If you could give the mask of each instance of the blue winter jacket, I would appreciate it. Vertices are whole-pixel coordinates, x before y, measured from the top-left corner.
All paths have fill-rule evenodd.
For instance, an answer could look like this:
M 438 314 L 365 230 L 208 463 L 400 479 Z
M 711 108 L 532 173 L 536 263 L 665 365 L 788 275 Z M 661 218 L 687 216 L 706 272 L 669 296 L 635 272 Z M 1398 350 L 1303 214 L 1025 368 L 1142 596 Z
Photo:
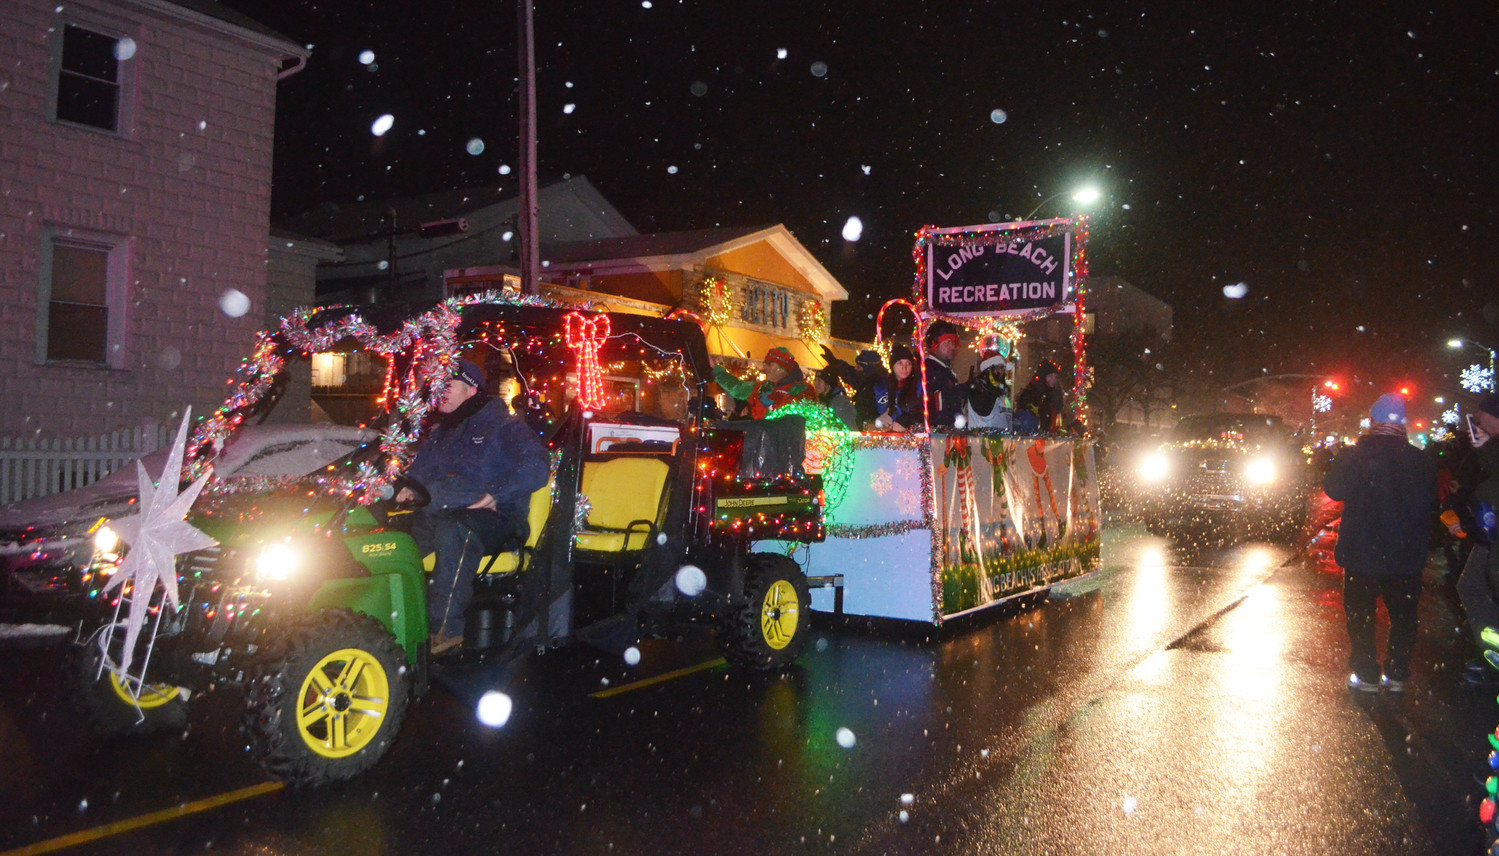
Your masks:
M 1377 576 L 1403 576 L 1420 574 L 1427 560 L 1431 523 L 1437 497 L 1435 461 L 1399 436 L 1369 434 L 1338 455 L 1324 481 L 1324 490 L 1331 499 L 1345 503 L 1333 558 L 1348 574 Z
M 494 399 L 457 425 L 436 425 L 419 445 L 407 474 L 422 484 L 431 493 L 431 509 L 464 508 L 480 500 L 487 493 L 494 498 L 499 508 L 508 510 L 525 509 L 530 494 L 547 484 L 549 477 L 549 461 L 546 446 L 522 418 L 512 415 L 500 400 Z

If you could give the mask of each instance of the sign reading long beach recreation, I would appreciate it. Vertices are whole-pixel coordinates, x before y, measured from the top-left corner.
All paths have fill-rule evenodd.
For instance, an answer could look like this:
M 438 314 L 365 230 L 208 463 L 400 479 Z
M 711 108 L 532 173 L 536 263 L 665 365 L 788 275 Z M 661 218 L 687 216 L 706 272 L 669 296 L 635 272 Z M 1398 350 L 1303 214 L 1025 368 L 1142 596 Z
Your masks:
M 1070 300 L 1071 274 L 1070 270 L 1071 232 L 1059 232 L 1040 237 L 1004 240 L 1002 227 L 989 234 L 990 241 L 943 246 L 932 240 L 926 246 L 927 288 L 926 303 L 939 313 L 954 316 L 994 315 L 1060 307 Z M 933 235 L 951 232 L 971 232 L 973 227 L 933 230 Z

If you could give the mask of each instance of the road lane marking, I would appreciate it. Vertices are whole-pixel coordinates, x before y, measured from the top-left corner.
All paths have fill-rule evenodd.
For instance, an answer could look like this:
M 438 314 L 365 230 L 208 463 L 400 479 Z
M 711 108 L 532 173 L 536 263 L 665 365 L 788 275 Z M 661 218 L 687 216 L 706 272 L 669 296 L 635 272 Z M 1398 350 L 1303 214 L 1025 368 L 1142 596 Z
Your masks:
M 610 697 L 634 690 L 662 683 L 697 672 L 714 668 L 726 664 L 726 660 L 722 658 L 716 659 L 619 686 L 591 693 L 590 698 L 600 699 Z M 10 856 L 10 854 L 0 854 L 0 856 Z
M 271 781 L 184 804 L 88 829 L 3 852 L 0 856 L 37 856 L 93 842 L 101 839 L 165 822 L 278 791 L 285 787 L 284 783 Z

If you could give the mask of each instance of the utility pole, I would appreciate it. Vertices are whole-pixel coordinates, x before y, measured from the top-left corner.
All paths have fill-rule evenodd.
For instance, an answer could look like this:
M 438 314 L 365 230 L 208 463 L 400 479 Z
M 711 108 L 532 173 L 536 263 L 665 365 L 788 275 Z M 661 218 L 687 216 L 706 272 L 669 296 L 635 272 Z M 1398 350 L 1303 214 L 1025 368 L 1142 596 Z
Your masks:
M 536 122 L 535 93 L 534 30 L 532 0 L 518 0 L 519 65 L 520 69 L 519 105 L 520 143 L 519 148 L 520 186 L 517 217 L 517 240 L 522 294 L 539 295 L 539 241 L 537 233 Z

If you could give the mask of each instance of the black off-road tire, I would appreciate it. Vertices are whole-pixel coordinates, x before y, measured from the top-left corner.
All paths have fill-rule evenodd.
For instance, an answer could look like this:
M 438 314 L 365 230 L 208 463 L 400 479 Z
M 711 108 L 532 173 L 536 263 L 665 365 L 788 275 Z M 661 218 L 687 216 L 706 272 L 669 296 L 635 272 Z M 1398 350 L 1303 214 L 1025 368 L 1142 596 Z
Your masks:
M 101 653 L 94 641 L 72 646 L 68 652 L 64 677 L 70 701 L 81 712 L 92 729 L 105 735 L 138 734 L 182 730 L 186 725 L 188 702 L 177 688 L 163 685 L 147 686 L 140 695 L 139 706 L 131 700 L 127 687 L 107 669 L 100 671 Z
M 718 638 L 726 659 L 733 665 L 761 670 L 779 669 L 792 664 L 805 648 L 809 638 L 810 598 L 806 577 L 797 564 L 786 556 L 758 552 L 748 556 L 744 590 L 744 602 L 720 630 Z
M 325 610 L 291 625 L 275 647 L 270 663 L 260 668 L 247 689 L 245 722 L 252 758 L 272 777 L 293 784 L 315 786 L 350 778 L 374 766 L 390 748 L 400 728 L 410 696 L 411 674 L 404 652 L 389 632 L 371 617 L 345 610 Z M 299 723 L 299 713 L 306 710 L 316 718 L 304 725 Z M 351 663 L 358 666 L 345 681 Z M 320 691 L 317 681 L 328 685 Z

